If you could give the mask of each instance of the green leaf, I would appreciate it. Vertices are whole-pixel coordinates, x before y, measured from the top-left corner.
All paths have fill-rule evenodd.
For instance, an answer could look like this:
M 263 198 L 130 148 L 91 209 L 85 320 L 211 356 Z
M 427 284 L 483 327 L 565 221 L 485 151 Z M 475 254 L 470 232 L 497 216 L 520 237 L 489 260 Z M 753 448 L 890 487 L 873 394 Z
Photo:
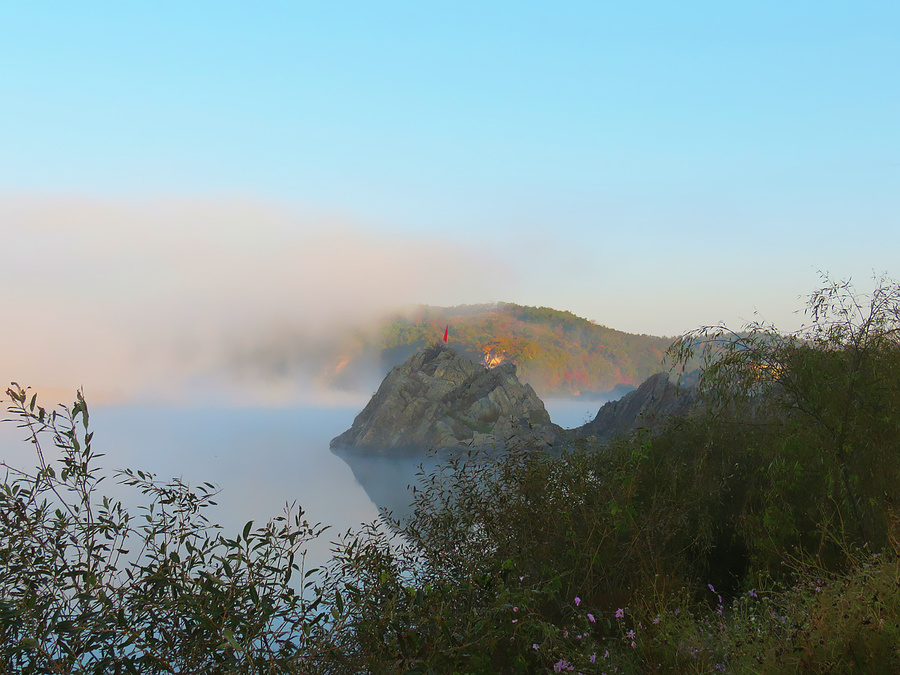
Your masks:
M 228 643 L 236 650 L 243 653 L 243 649 L 237 641 L 233 633 L 229 628 L 225 627 L 223 630 L 223 634 Z
M 23 637 L 19 643 L 22 648 L 30 650 L 35 650 L 39 648 L 39 642 L 35 638 L 31 637 Z

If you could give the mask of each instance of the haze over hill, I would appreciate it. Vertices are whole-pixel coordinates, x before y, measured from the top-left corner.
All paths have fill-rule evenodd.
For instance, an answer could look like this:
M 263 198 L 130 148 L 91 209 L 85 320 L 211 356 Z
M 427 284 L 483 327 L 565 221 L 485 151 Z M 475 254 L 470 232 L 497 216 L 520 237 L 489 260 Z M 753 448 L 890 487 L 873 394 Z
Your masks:
M 297 337 L 284 336 L 260 349 L 235 354 L 231 365 L 246 378 L 265 373 L 272 377 L 290 377 L 292 373 L 303 373 L 324 388 L 349 391 L 371 389 L 393 367 L 403 362 L 413 353 L 442 338 L 447 329 L 449 344 L 457 351 L 490 368 L 510 361 L 517 366 L 520 380 L 531 384 L 542 397 L 602 395 L 617 387 L 633 388 L 664 367 L 664 354 L 672 338 L 631 334 L 603 326 L 565 311 L 544 307 L 532 307 L 509 303 L 493 303 L 447 307 L 421 306 L 410 312 L 393 314 L 374 325 L 351 328 L 312 347 Z

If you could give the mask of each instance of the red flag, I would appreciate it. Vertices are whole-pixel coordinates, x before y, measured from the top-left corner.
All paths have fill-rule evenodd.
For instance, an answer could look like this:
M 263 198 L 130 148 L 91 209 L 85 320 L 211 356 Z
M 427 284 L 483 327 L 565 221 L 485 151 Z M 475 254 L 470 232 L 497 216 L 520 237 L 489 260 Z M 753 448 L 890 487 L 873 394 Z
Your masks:
M 443 339 L 444 343 L 447 343 L 448 341 L 449 323 L 445 329 L 445 331 Z

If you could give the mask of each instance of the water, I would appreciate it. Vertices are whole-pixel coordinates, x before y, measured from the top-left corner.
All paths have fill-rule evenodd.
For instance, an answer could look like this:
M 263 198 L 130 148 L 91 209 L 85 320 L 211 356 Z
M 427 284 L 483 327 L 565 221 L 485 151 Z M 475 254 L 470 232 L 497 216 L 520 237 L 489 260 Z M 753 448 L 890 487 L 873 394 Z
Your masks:
M 406 486 L 415 483 L 417 468 L 426 458 L 408 459 L 367 458 L 355 460 L 353 469 L 340 457 L 329 451 L 329 441 L 349 427 L 359 408 L 242 408 L 123 405 L 92 407 L 93 450 L 105 454 L 97 463 L 108 471 L 129 468 L 152 472 L 164 480 L 176 477 L 193 486 L 208 481 L 219 486 L 218 505 L 207 512 L 207 518 L 223 526 L 225 536 L 234 536 L 249 519 L 261 524 L 282 513 L 286 503 L 297 502 L 310 522 L 332 526 L 330 530 L 309 545 L 308 561 L 319 566 L 330 557 L 331 542 L 341 533 L 377 519 L 380 505 L 401 514 L 413 499 Z M 34 451 L 24 439 L 24 432 L 8 422 L 0 425 L 0 458 L 14 466 L 27 469 L 35 465 Z M 552 400 L 546 404 L 553 420 L 564 427 L 578 426 L 594 416 L 602 401 Z M 104 486 L 106 493 L 121 499 L 131 509 L 144 502 L 141 496 L 109 481 Z M 46 438 L 45 451 L 52 451 L 51 439 Z
M 309 561 L 319 565 L 329 557 L 330 543 L 338 533 L 378 518 L 378 509 L 357 481 L 348 465 L 328 450 L 329 440 L 348 427 L 358 410 L 327 408 L 199 408 L 132 406 L 98 406 L 91 409 L 91 427 L 94 432 L 93 450 L 105 454 L 96 462 L 106 470 L 129 468 L 153 472 L 163 481 L 176 476 L 192 486 L 208 481 L 221 487 L 216 506 L 207 511 L 207 518 L 223 526 L 224 534 L 234 536 L 249 519 L 261 524 L 282 513 L 286 503 L 295 502 L 305 510 L 308 521 L 330 525 L 331 529 L 309 546 Z M 9 423 L 0 424 L 0 458 L 16 467 L 27 468 L 35 465 L 35 455 L 29 444 L 21 440 L 25 433 Z M 140 495 L 109 482 L 103 486 L 105 493 L 121 499 L 129 508 L 145 502 Z M 44 439 L 45 453 L 52 450 L 51 438 Z

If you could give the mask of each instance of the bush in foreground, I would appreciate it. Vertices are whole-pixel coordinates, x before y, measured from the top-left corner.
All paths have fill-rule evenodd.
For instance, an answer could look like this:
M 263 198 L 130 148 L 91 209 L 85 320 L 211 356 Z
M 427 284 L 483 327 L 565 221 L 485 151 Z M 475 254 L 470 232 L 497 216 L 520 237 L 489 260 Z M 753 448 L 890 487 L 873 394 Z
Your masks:
M 223 537 L 204 515 L 215 494 L 209 483 L 192 490 L 178 480 L 163 483 L 140 471 L 123 471 L 117 478 L 149 498 L 139 517 L 98 491 L 105 475 L 96 468 L 87 406 L 80 392 L 73 407 L 48 412 L 24 389 L 14 384 L 7 392 L 11 401 L 9 410 L 35 449 L 39 465 L 33 473 L 5 465 L 6 479 L 0 486 L 0 671 L 20 673 L 140 673 L 297 672 L 302 658 L 309 655 L 323 620 L 318 600 L 303 597 L 311 584 L 301 580 L 299 593 L 291 582 L 295 575 L 303 577 L 303 546 L 322 530 L 304 521 L 302 511 L 292 509 L 261 528 L 250 523 L 234 538 Z M 45 450 L 43 442 L 49 434 L 55 447 Z

